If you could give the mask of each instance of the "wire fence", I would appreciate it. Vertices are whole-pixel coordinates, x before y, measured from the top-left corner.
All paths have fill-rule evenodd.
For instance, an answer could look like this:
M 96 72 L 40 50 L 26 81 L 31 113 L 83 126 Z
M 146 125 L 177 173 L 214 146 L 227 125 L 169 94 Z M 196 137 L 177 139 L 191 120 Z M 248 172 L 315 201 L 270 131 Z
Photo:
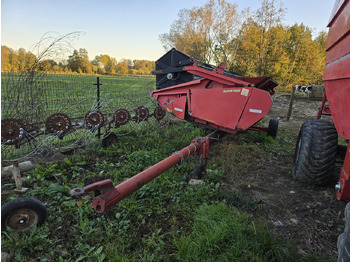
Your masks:
M 95 140 L 96 134 L 98 138 L 112 131 L 117 135 L 126 135 L 140 126 L 149 125 L 164 125 L 168 118 L 163 109 L 159 107 L 149 94 L 148 90 L 153 90 L 155 86 L 155 77 L 127 77 L 60 74 L 48 74 L 37 72 L 24 72 L 20 73 L 1 73 L 1 109 L 2 129 L 1 133 L 2 153 L 2 160 L 7 159 L 11 160 L 38 153 L 44 148 L 55 146 L 63 146 L 71 144 L 85 144 Z

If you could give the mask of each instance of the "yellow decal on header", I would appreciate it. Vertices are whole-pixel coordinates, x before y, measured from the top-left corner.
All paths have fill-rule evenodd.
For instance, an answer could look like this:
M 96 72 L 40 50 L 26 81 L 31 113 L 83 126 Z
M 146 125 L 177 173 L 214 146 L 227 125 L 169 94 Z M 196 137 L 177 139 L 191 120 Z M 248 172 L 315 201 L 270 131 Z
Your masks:
M 228 93 L 235 92 L 239 92 L 242 90 L 240 89 L 231 89 L 227 90 L 223 90 L 223 93 Z

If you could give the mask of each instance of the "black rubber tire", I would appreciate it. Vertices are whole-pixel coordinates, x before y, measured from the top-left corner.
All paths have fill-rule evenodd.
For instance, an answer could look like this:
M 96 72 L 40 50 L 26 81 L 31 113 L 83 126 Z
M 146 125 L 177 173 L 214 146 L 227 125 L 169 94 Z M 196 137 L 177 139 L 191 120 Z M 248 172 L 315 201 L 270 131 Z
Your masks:
M 304 122 L 300 130 L 295 149 L 292 172 L 292 176 L 298 181 L 305 182 L 315 185 L 324 185 L 328 183 L 332 176 L 332 172 L 335 162 L 337 153 L 338 135 L 336 130 L 333 124 L 327 121 L 319 119 L 314 120 L 309 120 Z
M 350 204 L 349 202 L 346 206 L 345 211 L 345 227 L 344 231 L 338 238 L 337 244 L 338 252 L 338 262 L 345 262 L 350 261 Z
M 34 198 L 22 197 L 10 201 L 1 207 L 1 231 L 6 230 L 7 226 L 11 228 L 16 231 L 22 231 L 26 230 L 35 225 L 40 226 L 45 222 L 47 215 L 47 210 L 44 204 L 40 201 Z
M 270 119 L 267 133 L 267 136 L 270 136 L 274 138 L 277 136 L 279 121 L 278 119 Z

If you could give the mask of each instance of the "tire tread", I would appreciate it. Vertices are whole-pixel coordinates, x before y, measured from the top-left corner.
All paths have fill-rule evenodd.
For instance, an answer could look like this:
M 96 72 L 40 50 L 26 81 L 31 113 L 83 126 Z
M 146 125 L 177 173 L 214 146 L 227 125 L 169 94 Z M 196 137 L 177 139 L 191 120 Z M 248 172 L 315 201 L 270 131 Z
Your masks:
M 324 185 L 328 183 L 330 179 L 336 158 L 337 153 L 338 135 L 336 130 L 333 124 L 324 120 L 317 119 L 306 121 L 302 126 L 299 135 L 296 147 L 292 172 L 293 177 L 299 181 L 311 183 L 315 185 Z M 299 142 L 301 142 L 299 151 L 298 160 L 296 155 Z

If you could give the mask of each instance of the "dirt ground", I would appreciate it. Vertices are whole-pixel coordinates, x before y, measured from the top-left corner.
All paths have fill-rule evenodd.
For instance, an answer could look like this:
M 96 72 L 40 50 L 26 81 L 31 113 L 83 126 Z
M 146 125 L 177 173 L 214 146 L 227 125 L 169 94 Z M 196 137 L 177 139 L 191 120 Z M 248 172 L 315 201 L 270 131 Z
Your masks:
M 293 161 L 293 157 L 289 156 L 282 156 L 275 159 L 269 159 L 262 163 L 255 163 L 252 161 L 250 170 L 245 176 L 241 176 L 234 174 L 230 174 L 228 182 L 228 186 L 241 191 L 244 196 L 261 203 L 262 212 L 258 212 L 258 216 L 268 222 L 273 231 L 281 241 L 287 241 L 294 244 L 298 247 L 298 252 L 302 254 L 309 253 L 325 257 L 328 260 L 336 260 L 338 255 L 337 248 L 337 241 L 338 235 L 344 230 L 344 210 L 346 202 L 336 200 L 336 194 L 334 186 L 339 176 L 342 164 L 339 158 L 334 171 L 334 180 L 329 186 L 323 187 L 316 187 L 299 183 L 292 178 L 291 171 Z M 268 117 L 271 118 L 279 118 L 279 130 L 289 129 L 288 130 L 298 131 L 304 121 L 316 118 L 317 113 L 321 103 L 321 99 L 309 99 L 306 97 L 297 97 L 294 102 L 292 115 L 289 121 L 286 121 L 286 117 L 289 106 L 289 97 L 286 95 L 275 95 L 273 99 L 274 103 Z M 258 169 L 255 165 L 259 165 Z

